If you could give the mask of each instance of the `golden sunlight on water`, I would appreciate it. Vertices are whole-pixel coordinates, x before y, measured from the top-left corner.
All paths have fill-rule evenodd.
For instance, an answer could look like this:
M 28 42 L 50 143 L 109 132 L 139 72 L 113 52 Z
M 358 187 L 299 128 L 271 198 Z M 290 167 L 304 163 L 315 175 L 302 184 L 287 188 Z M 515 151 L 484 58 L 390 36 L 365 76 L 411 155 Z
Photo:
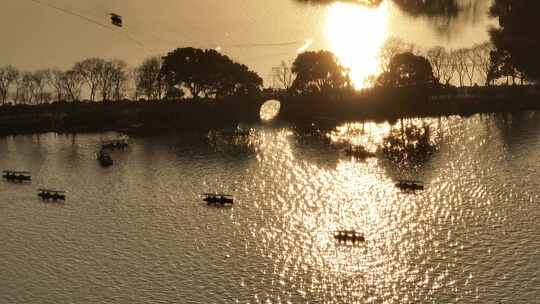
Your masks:
M 379 145 L 381 145 L 385 136 L 387 136 L 390 132 L 391 127 L 389 123 L 385 122 L 386 123 L 365 122 L 363 123 L 357 122 L 355 123 L 347 123 L 339 126 L 333 131 L 328 134 L 332 142 L 339 144 L 344 144 L 354 146 L 361 146 L 370 152 L 375 153 Z
M 264 211 L 268 223 L 261 227 L 251 228 L 262 230 L 265 240 L 260 254 L 268 253 L 269 248 L 275 248 L 278 253 L 271 255 L 275 262 L 275 272 L 279 274 L 281 285 L 294 284 L 302 295 L 323 293 L 327 303 L 338 303 L 344 300 L 351 303 L 361 303 L 349 300 L 364 298 L 366 302 L 395 303 L 417 302 L 420 297 L 413 290 L 428 290 L 434 286 L 447 284 L 449 274 L 430 267 L 433 263 L 427 253 L 438 249 L 438 230 L 429 222 L 432 214 L 424 211 L 424 206 L 396 189 L 392 179 L 377 159 L 372 159 L 362 162 L 343 160 L 337 162 L 335 167 L 311 164 L 298 157 L 298 152 L 292 132 L 271 133 L 260 131 L 258 148 L 261 173 L 252 179 L 256 185 L 259 178 L 269 178 L 275 181 L 270 192 L 274 197 L 265 197 L 259 201 L 257 207 Z M 332 236 L 333 231 L 353 229 L 365 235 L 366 243 L 360 246 L 338 245 Z M 390 126 L 385 124 L 365 124 L 363 135 L 371 134 L 374 144 L 380 141 L 388 133 Z M 349 124 L 337 128 L 332 136 L 348 137 L 350 142 L 359 137 L 360 124 Z M 393 296 L 398 290 L 403 291 L 404 302 Z M 445 265 L 450 271 L 456 271 L 452 260 Z M 408 284 L 417 286 L 412 289 Z M 281 165 L 275 166 L 277 160 Z M 413 234 L 421 237 L 414 238 Z
M 377 75 L 380 71 L 380 61 L 379 56 L 381 49 L 388 37 L 389 5 L 385 2 L 375 9 L 360 5 L 342 3 L 338 2 L 328 8 L 325 29 L 325 34 L 330 46 L 331 51 L 335 53 L 343 65 L 350 69 L 350 76 L 354 85 L 358 89 L 364 88 L 370 86 L 370 76 Z
M 401 125 L 348 123 L 333 129 L 330 141 L 289 127 L 270 124 L 240 129 L 215 131 L 203 137 L 182 135 L 153 138 L 132 137 L 128 150 L 113 152 L 114 170 L 102 168 L 95 162 L 96 146 L 104 140 L 119 136 L 115 133 L 60 135 L 54 133 L 0 138 L 0 167 L 23 167 L 33 172 L 33 185 L 0 183 L 0 230 L 5 240 L 0 248 L 0 303 L 28 303 L 37 296 L 47 299 L 46 303 L 284 303 L 386 303 L 536 303 L 538 298 L 539 194 L 540 115 L 525 112 L 512 114 L 478 115 L 468 118 L 404 119 L 404 127 L 429 125 L 438 149 L 412 166 L 393 161 L 381 153 L 367 159 L 345 156 L 341 142 L 360 146 L 365 142 L 375 145 L 393 132 L 402 130 Z M 53 185 L 68 192 L 66 204 L 41 203 L 34 194 L 38 185 Z M 215 191 L 234 193 L 235 205 L 224 209 L 201 203 L 200 192 Z M 366 241 L 355 245 L 334 240 L 334 231 L 345 229 L 364 234 Z M 405 177 L 423 180 L 427 188 L 417 192 L 402 191 L 395 186 L 396 179 Z

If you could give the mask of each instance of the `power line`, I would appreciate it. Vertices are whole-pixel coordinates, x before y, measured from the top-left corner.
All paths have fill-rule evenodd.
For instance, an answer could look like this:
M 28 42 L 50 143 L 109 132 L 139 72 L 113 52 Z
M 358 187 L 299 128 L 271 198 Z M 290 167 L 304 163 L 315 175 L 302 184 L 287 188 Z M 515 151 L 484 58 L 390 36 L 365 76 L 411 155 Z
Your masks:
M 99 21 L 79 13 L 53 4 L 49 2 L 38 0 L 27 0 L 38 5 L 47 7 L 83 20 L 113 32 L 118 35 L 120 35 L 130 40 L 139 46 L 144 50 L 147 51 L 145 46 L 142 42 L 130 35 L 127 29 L 120 31 L 116 30 L 105 23 Z M 218 48 L 228 48 L 247 49 L 265 47 L 288 47 L 297 45 L 303 43 L 311 43 L 301 40 L 295 41 L 276 42 L 264 43 L 227 44 L 222 45 Z M 163 37 L 159 37 L 154 33 L 150 33 L 159 40 L 166 41 Z M 266 57 L 275 56 L 276 54 L 261 56 L 259 57 Z M 167 43 L 172 43 L 172 41 L 167 40 Z M 280 53 L 276 55 L 284 55 L 284 53 Z M 196 42 L 190 39 L 192 43 Z M 200 45 L 204 43 L 196 43 Z
M 301 43 L 305 43 L 305 41 L 303 41 L 299 40 L 299 41 L 286 42 L 270 43 L 261 43 L 241 44 L 237 44 L 231 45 L 231 47 L 238 48 L 244 48 L 265 47 L 280 47 L 293 46 L 297 45 Z
M 100 22 L 85 16 L 50 3 L 44 2 L 37 0 L 27 0 L 39 5 L 47 7 L 64 13 L 84 20 L 88 22 L 96 25 L 111 31 L 119 35 L 124 36 L 144 49 L 143 43 L 134 38 L 126 32 L 121 32 L 117 31 L 103 23 Z

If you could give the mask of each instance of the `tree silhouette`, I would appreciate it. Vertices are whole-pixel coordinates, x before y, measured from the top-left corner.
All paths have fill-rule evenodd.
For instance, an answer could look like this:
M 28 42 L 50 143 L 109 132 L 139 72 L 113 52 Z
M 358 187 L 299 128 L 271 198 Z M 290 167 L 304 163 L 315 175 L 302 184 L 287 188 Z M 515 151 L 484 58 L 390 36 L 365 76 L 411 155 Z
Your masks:
M 102 78 L 102 68 L 105 63 L 105 60 L 100 58 L 89 58 L 75 64 L 74 69 L 84 80 L 86 83 L 90 92 L 90 100 L 95 102 L 97 92 L 100 85 L 100 79 Z M 103 84 L 100 86 L 103 87 Z
M 81 75 L 77 71 L 73 70 L 69 70 L 64 73 L 63 81 L 63 85 L 65 92 L 67 100 L 72 101 L 80 100 L 82 91 L 83 79 Z
M 388 71 L 381 74 L 377 81 L 378 86 L 393 88 L 408 87 L 432 87 L 436 82 L 431 65 L 425 57 L 415 55 L 409 52 L 405 53 L 399 54 L 393 57 L 390 63 Z
M 493 46 L 490 41 L 485 43 L 473 46 L 473 51 L 478 67 L 479 74 L 485 85 L 490 85 L 489 76 L 491 68 L 491 53 L 493 50 Z
M 55 92 L 56 98 L 57 101 L 61 101 L 65 100 L 67 93 L 66 95 L 65 84 L 65 72 L 59 69 L 51 69 L 50 72 L 50 83 Z
M 457 74 L 459 82 L 459 86 L 462 87 L 464 86 L 464 83 L 467 72 L 467 68 L 468 62 L 467 63 L 468 54 L 467 56 L 468 52 L 467 49 L 458 49 L 451 52 L 451 56 L 453 57 L 452 63 L 454 64 L 454 69 Z
M 434 74 L 435 79 L 439 82 L 440 82 L 443 76 L 443 71 L 445 67 L 445 56 L 447 56 L 447 52 L 446 52 L 445 48 L 441 47 L 442 46 L 438 46 L 428 50 L 426 54 L 426 57 L 430 63 L 432 67 Z
M 135 82 L 137 96 L 138 95 L 146 96 L 145 97 L 150 100 L 157 100 L 161 99 L 165 96 L 166 90 L 166 82 L 163 74 L 161 71 L 163 58 L 157 57 L 146 58 L 140 66 L 136 68 L 135 75 Z
M 16 82 L 16 81 L 19 77 L 19 73 L 18 70 L 11 66 L 8 66 L 0 68 L 0 97 L 2 101 L 3 106 L 6 102 L 7 98 L 11 85 Z
M 333 53 L 323 50 L 316 52 L 310 51 L 299 54 L 292 66 L 292 71 L 296 76 L 292 88 L 299 93 L 322 93 L 337 89 L 343 89 L 351 87 L 351 82 L 348 76 L 346 68 L 339 64 L 337 59 Z
M 119 59 L 107 60 L 100 58 L 89 58 L 75 64 L 73 72 L 77 73 L 86 84 L 90 93 L 90 100 L 95 101 L 98 93 L 100 94 L 103 101 L 118 100 L 124 97 L 127 89 L 127 83 L 130 77 L 127 65 L 124 61 Z M 75 81 L 73 84 L 76 85 L 76 81 L 72 76 L 70 80 Z M 72 93 L 76 93 L 75 89 Z
M 277 88 L 284 89 L 282 90 L 288 91 L 291 87 L 293 83 L 294 79 L 294 75 L 293 75 L 291 67 L 284 61 L 282 61 L 280 65 L 272 68 L 272 78 L 273 76 L 275 82 L 274 87 Z
M 115 71 L 115 67 L 112 62 L 108 61 L 103 61 L 99 69 L 98 76 L 98 89 L 101 95 L 103 101 L 109 101 L 111 97 L 113 88 L 113 80 Z
M 473 87 L 475 77 L 478 67 L 479 67 L 475 57 L 474 48 L 470 48 L 465 50 L 465 62 L 467 63 L 465 68 L 467 77 L 469 81 L 469 85 Z
M 18 104 L 25 101 L 22 97 L 23 93 L 23 84 L 24 86 L 23 76 L 25 72 L 19 72 L 19 75 L 14 81 L 16 89 L 14 94 L 13 99 L 14 104 Z
M 184 91 L 178 88 L 173 86 L 169 86 L 168 88 L 167 86 L 167 90 L 165 93 L 165 98 L 168 100 L 178 100 L 184 97 L 185 94 Z
M 169 53 L 163 60 L 162 71 L 169 86 L 186 89 L 195 98 L 201 97 L 206 98 L 219 98 L 236 95 L 255 94 L 260 92 L 262 85 L 262 80 L 255 72 L 251 71 L 244 65 L 234 62 L 228 57 L 214 50 L 205 50 L 193 48 L 179 48 Z
M 21 73 L 21 77 L 15 80 L 17 86 L 17 90 L 15 100 L 16 102 L 20 99 L 23 103 L 32 104 L 46 103 L 50 101 L 52 97 L 50 93 L 46 89 L 50 81 L 50 70 L 38 70 L 30 72 L 28 71 Z
M 37 103 L 37 102 L 34 97 L 36 96 L 36 85 L 33 78 L 33 73 L 31 72 L 26 71 L 21 74 L 21 80 L 19 85 L 18 83 L 18 89 L 20 90 L 19 94 L 19 98 L 20 96 L 22 102 L 26 102 L 27 104 L 31 104 L 35 102 Z
M 115 101 L 118 101 L 126 97 L 126 93 L 128 89 L 128 82 L 132 75 L 128 71 L 128 66 L 126 62 L 122 60 L 118 59 L 113 59 L 111 63 L 113 67 L 112 80 L 112 96 Z
M 509 50 L 505 49 L 497 49 L 491 52 L 490 57 L 489 82 L 495 81 L 501 78 L 506 78 L 506 84 L 508 85 L 511 78 L 514 85 L 516 83 L 515 79 L 518 78 L 523 81 L 524 74 L 519 71 L 517 67 L 514 63 L 510 54 Z
M 538 11 L 540 11 L 540 1 L 534 0 L 495 0 L 490 10 L 491 17 L 498 17 L 500 28 L 490 30 L 491 39 L 496 49 L 496 53 L 494 59 L 494 63 L 502 73 L 510 72 L 514 69 L 522 72 L 527 79 L 536 81 L 540 80 L 540 46 L 540 36 L 537 31 L 540 25 L 540 20 L 538 17 Z
M 406 52 L 415 53 L 416 46 L 412 43 L 408 43 L 396 37 L 390 37 L 384 44 L 381 50 L 380 57 L 382 69 L 384 71 L 389 71 L 390 67 L 391 60 L 397 55 Z

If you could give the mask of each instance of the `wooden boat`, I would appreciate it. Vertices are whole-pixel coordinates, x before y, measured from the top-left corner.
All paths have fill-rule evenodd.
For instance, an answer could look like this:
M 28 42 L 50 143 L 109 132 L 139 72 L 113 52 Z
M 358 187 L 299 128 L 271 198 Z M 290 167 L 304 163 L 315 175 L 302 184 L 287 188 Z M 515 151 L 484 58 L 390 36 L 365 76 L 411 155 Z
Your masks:
M 66 200 L 65 191 L 52 190 L 48 189 L 38 189 L 38 197 L 39 197 L 44 200 Z
M 113 161 L 109 153 L 108 154 L 104 149 L 100 150 L 98 154 L 97 159 L 103 167 L 108 167 L 113 165 Z
M 422 181 L 406 180 L 400 180 L 394 185 L 399 188 L 403 190 L 409 190 L 413 191 L 420 190 L 424 190 L 424 184 Z
M 206 201 L 209 205 L 213 204 L 214 205 L 225 205 L 230 204 L 231 206 L 234 202 L 234 199 L 232 195 L 223 194 L 211 193 L 204 193 L 203 196 L 205 196 L 202 201 Z
M 101 144 L 101 148 L 104 149 L 124 149 L 128 147 L 129 145 L 128 140 L 126 139 L 115 139 L 117 140 L 113 140 L 103 141 Z
M 4 170 L 3 173 L 2 177 L 7 180 L 9 181 L 18 182 L 31 181 L 31 172 L 25 171 L 20 171 Z
M 360 233 L 353 230 L 339 230 L 334 233 L 334 237 L 337 241 L 341 242 L 345 242 L 356 243 L 365 242 L 365 238 L 363 234 Z

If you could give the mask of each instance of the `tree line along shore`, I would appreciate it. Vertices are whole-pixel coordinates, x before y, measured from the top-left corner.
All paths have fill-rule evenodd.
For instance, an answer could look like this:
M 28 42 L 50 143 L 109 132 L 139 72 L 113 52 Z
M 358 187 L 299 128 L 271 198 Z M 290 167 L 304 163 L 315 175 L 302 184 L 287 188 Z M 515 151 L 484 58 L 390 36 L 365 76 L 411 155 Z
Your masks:
M 65 133 L 117 131 L 135 135 L 149 135 L 173 132 L 182 132 L 207 131 L 211 129 L 233 127 L 241 123 L 256 123 L 260 121 L 259 110 L 264 101 L 277 95 L 261 94 L 257 96 L 248 96 L 220 99 L 196 99 L 183 102 L 175 101 L 131 101 L 127 100 L 111 102 L 59 102 L 31 106 L 27 105 L 9 106 L 0 107 L 0 135 L 9 135 L 52 132 Z M 351 121 L 366 120 L 388 121 L 392 122 L 404 117 L 433 117 L 455 115 L 467 116 L 477 113 L 508 112 L 540 109 L 540 93 L 535 87 L 501 87 L 494 89 L 472 88 L 459 91 L 444 89 L 438 91 L 439 95 L 429 95 L 415 89 L 383 89 L 360 93 L 322 95 L 318 94 L 306 94 L 294 96 L 278 96 L 281 102 L 281 110 L 277 119 L 288 123 L 305 125 L 310 123 L 335 124 Z
M 259 108 L 266 99 L 278 99 L 283 103 L 279 118 L 291 122 L 306 122 L 318 120 L 392 119 L 402 116 L 431 116 L 536 109 L 539 96 L 540 60 L 537 55 L 540 50 L 540 38 L 526 25 L 536 17 L 530 14 L 531 9 L 539 6 L 538 2 L 528 0 L 507 7 L 507 2 L 496 0 L 489 13 L 499 20 L 500 26 L 490 31 L 491 41 L 466 49 L 450 50 L 440 47 L 424 50 L 397 39 L 389 39 L 380 54 L 381 73 L 368 79 L 363 90 L 352 83 L 348 69 L 341 65 L 337 57 L 329 51 L 307 51 L 299 54 L 292 63 L 283 62 L 272 69 L 273 85 L 264 88 L 262 78 L 246 66 L 213 49 L 179 48 L 162 57 L 158 56 L 148 58 L 132 70 L 124 61 L 116 59 L 90 58 L 76 63 L 68 70 L 51 69 L 22 72 L 11 66 L 0 67 L 0 134 L 12 134 L 54 131 L 65 132 L 112 130 L 131 130 L 144 131 L 204 129 L 245 122 L 257 121 Z

